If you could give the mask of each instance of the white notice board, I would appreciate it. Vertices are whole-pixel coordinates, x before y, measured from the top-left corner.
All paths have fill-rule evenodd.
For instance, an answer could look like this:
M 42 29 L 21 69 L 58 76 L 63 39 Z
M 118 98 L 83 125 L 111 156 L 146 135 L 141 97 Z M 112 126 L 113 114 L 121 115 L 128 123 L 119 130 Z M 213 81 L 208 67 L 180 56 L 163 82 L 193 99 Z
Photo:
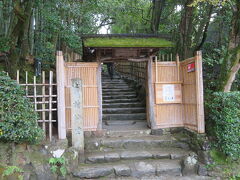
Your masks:
M 163 88 L 162 91 L 163 95 L 162 93 L 163 101 L 167 102 L 171 102 L 175 101 L 175 92 L 174 85 L 172 84 L 166 84 L 168 85 L 163 85 L 162 88 Z
M 182 90 L 181 83 L 169 84 L 171 83 L 166 84 L 158 83 L 159 84 L 155 84 L 155 90 L 156 104 L 180 103 L 182 103 Z

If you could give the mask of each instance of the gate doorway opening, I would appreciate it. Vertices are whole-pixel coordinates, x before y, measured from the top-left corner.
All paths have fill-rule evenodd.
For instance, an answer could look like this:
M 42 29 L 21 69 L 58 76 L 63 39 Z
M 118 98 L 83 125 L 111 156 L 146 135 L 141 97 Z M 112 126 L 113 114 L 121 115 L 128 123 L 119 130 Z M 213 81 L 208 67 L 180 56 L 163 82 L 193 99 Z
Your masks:
M 121 60 L 123 61 L 108 62 L 102 63 L 102 100 L 102 106 L 103 120 L 102 118 L 103 126 L 102 124 L 103 129 L 115 131 L 144 130 L 149 129 L 147 122 L 146 103 L 146 83 L 147 75 L 146 68 L 147 62 L 133 62 L 127 61 Z

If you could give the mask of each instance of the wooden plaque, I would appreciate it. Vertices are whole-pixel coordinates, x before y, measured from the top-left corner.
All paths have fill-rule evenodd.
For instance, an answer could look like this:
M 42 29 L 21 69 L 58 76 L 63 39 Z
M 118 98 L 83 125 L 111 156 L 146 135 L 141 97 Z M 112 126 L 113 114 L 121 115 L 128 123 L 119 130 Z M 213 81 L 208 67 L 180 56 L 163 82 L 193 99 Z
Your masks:
M 172 84 L 170 83 L 166 84 L 162 84 L 159 83 L 155 84 L 155 94 L 156 104 L 167 104 L 178 103 L 182 103 L 182 89 L 181 84 Z

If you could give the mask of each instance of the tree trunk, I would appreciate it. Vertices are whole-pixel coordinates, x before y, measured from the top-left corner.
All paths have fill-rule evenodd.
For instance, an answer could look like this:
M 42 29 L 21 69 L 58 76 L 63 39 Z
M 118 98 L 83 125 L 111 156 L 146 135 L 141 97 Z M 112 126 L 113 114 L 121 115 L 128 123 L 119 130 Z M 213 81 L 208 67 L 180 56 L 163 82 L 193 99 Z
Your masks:
M 187 0 L 184 6 L 184 11 L 182 15 L 181 20 L 179 27 L 180 35 L 177 45 L 177 49 L 178 53 L 179 54 L 181 59 L 185 59 L 190 57 L 193 56 L 193 49 L 191 48 L 191 44 L 192 38 L 191 40 L 192 35 L 193 25 L 193 15 L 194 9 L 195 7 L 189 5 L 193 3 L 194 0 Z
M 13 78 L 16 76 L 16 71 L 18 68 L 19 62 L 20 56 L 22 60 L 24 63 L 25 61 L 24 56 L 26 56 L 29 47 L 28 45 L 28 41 L 26 37 L 28 30 L 29 22 L 31 15 L 32 8 L 33 2 L 31 1 L 27 1 L 21 2 L 20 0 L 16 0 L 14 4 L 14 12 L 17 18 L 17 23 L 14 28 L 11 34 L 10 35 L 11 43 L 9 59 L 7 63 L 7 72 L 8 70 L 10 76 Z
M 153 0 L 152 16 L 151 21 L 151 32 L 153 33 L 157 33 L 159 26 L 162 13 L 163 9 L 165 5 L 165 0 Z
M 229 36 L 229 41 L 228 52 L 225 58 L 221 67 L 221 70 L 219 78 L 219 90 L 221 91 L 228 92 L 231 90 L 232 84 L 235 79 L 236 75 L 238 72 L 240 68 L 240 20 L 240 2 L 239 0 L 235 0 L 236 3 L 233 9 L 232 25 L 231 30 Z
M 202 47 L 205 41 L 206 41 L 208 29 L 210 22 L 213 9 L 213 5 L 209 5 L 207 13 L 205 16 L 207 16 L 204 19 L 203 25 L 202 27 L 204 28 L 200 28 L 200 31 L 198 31 L 198 35 L 199 33 L 197 40 L 196 39 L 196 44 L 198 44 L 195 49 L 195 51 L 199 51 Z M 199 41 L 200 37 L 202 37 L 201 41 Z

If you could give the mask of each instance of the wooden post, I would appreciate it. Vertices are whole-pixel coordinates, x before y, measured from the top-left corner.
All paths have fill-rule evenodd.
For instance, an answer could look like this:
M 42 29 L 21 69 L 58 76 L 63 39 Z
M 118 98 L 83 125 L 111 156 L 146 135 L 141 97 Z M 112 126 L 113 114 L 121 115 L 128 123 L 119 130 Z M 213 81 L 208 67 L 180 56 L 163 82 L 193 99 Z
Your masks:
M 84 139 L 83 120 L 83 106 L 82 87 L 82 81 L 79 79 L 72 79 L 71 96 L 71 110 L 72 128 L 72 146 L 81 152 L 85 151 L 84 150 Z
M 177 53 L 176 57 L 177 71 L 177 81 L 180 81 L 180 65 L 179 56 Z
M 19 70 L 17 70 L 17 82 L 19 85 Z
M 198 133 L 205 133 L 205 129 L 204 114 L 204 106 L 203 89 L 203 83 L 202 66 L 202 55 L 201 51 L 197 51 L 195 64 L 196 68 L 196 88 L 197 106 L 197 123 Z
M 53 77 L 53 73 L 54 72 L 50 71 L 49 76 L 49 138 L 51 142 L 52 140 L 52 91 Z
M 100 55 L 98 52 L 97 57 L 98 64 L 97 75 L 97 80 L 98 96 L 98 107 L 99 105 L 98 112 L 99 110 L 98 114 L 99 116 L 98 125 L 98 129 L 101 130 L 102 128 L 102 83 L 101 78 L 102 80 L 101 76 L 102 78 L 101 73 L 101 68 L 102 70 L 101 66 Z
M 57 51 L 56 67 L 57 77 L 57 92 L 58 98 L 57 102 L 58 112 L 58 135 L 59 139 L 66 139 L 66 130 L 65 113 L 65 99 L 64 82 L 64 78 L 65 80 L 64 73 L 64 62 L 63 55 L 61 51 Z
M 159 82 L 158 81 L 158 69 L 157 56 L 155 56 L 155 77 L 156 75 L 155 79 L 155 83 Z
M 33 86 L 34 90 L 34 108 L 36 112 L 37 110 L 37 91 L 36 87 L 37 89 L 36 84 L 36 76 L 34 76 L 34 82 Z
M 42 88 L 42 111 L 43 109 L 42 114 L 42 118 L 43 122 L 42 123 L 42 127 L 44 131 L 45 133 L 46 131 L 46 122 L 45 124 L 46 118 L 46 114 L 45 110 L 46 108 L 45 99 L 46 101 L 45 96 L 46 95 L 45 88 L 45 71 L 43 71 L 42 74 L 42 85 L 43 83 Z
M 151 129 L 156 129 L 156 124 L 154 110 L 154 91 L 153 87 L 152 72 L 153 65 L 152 60 L 153 57 L 151 56 L 148 61 L 147 76 L 148 80 L 147 78 L 147 102 L 148 102 L 147 104 L 148 108 L 147 106 L 148 112 L 148 117 L 151 124 Z
M 28 72 L 26 70 L 25 75 L 25 82 L 26 86 L 25 89 L 26 93 L 25 91 L 27 97 L 28 95 Z

